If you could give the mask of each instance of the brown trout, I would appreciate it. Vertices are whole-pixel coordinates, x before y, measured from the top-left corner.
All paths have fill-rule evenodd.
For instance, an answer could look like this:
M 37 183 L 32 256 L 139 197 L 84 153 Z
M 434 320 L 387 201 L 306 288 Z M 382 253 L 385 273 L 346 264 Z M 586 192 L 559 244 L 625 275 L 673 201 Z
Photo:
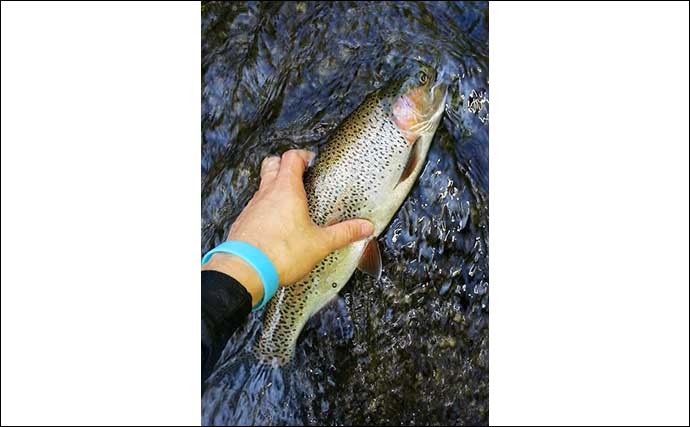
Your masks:
M 381 275 L 381 260 L 376 238 L 385 228 L 406 197 L 422 169 L 431 142 L 444 110 L 446 86 L 440 82 L 434 69 L 424 64 L 417 64 L 406 76 L 392 82 L 366 97 L 363 103 L 338 127 L 305 175 L 305 185 L 310 215 L 315 223 L 322 226 L 354 218 L 366 218 L 374 224 L 375 232 L 371 238 L 353 243 L 332 253 L 322 261 L 302 280 L 290 287 L 282 287 L 268 304 L 263 317 L 262 335 L 254 349 L 254 353 L 262 363 L 284 364 L 292 358 L 296 341 L 306 321 L 336 296 L 357 268 L 377 278 Z

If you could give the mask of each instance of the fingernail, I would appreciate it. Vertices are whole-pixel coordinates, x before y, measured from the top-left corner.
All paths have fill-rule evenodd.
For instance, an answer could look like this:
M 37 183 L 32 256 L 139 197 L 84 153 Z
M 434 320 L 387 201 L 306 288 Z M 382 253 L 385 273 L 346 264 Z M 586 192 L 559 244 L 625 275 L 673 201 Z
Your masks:
M 308 159 L 308 163 L 307 161 L 308 166 L 310 166 L 312 165 L 314 160 L 317 154 L 311 151 L 307 151 Z
M 373 224 L 367 221 L 364 221 L 360 226 L 361 232 L 363 236 L 369 236 L 374 233 L 374 228 Z

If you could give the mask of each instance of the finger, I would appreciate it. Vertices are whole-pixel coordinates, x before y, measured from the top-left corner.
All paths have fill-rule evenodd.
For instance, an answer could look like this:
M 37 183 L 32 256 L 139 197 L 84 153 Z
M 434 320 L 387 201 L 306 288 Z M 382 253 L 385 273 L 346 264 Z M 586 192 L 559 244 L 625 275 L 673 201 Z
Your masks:
M 262 162 L 260 174 L 261 178 L 261 186 L 265 185 L 268 183 L 273 181 L 277 175 L 280 169 L 281 159 L 277 156 L 270 156 L 265 158 Z
M 353 219 L 329 226 L 323 229 L 326 234 L 330 250 L 333 251 L 341 248 L 356 241 L 363 239 L 372 235 L 374 231 L 374 227 L 372 223 L 363 219 Z
M 311 161 L 315 156 L 315 154 L 306 150 L 289 150 L 283 154 L 281 161 L 278 177 L 287 181 L 295 183 L 301 183 L 304 172 Z

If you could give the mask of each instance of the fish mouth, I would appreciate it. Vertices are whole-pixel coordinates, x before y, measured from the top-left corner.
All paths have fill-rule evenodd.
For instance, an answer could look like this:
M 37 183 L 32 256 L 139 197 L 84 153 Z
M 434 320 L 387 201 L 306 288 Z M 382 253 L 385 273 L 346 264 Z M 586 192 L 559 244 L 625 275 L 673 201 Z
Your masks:
M 430 89 L 430 91 L 432 102 L 424 115 L 422 115 L 422 119 L 419 123 L 420 129 L 419 128 L 420 133 L 431 131 L 434 129 L 445 109 L 446 100 L 448 95 L 448 85 L 439 79 Z
M 444 111 L 447 97 L 448 95 L 448 84 L 447 84 L 440 80 L 439 79 L 433 87 L 432 85 L 431 91 L 434 102 L 431 109 L 432 111 L 431 117 L 434 118 L 440 115 Z
M 436 100 L 439 103 L 435 103 L 435 109 L 445 104 L 446 98 L 448 94 L 448 89 L 449 85 L 446 83 L 447 79 L 446 76 L 447 74 L 442 67 L 438 73 L 437 73 L 434 84 L 430 89 L 432 95 L 432 99 Z

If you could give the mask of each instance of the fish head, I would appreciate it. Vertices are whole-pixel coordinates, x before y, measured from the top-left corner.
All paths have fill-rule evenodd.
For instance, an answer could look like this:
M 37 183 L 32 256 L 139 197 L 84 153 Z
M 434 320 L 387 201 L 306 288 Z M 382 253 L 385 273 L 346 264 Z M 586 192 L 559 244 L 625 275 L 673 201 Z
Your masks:
M 396 83 L 393 90 L 389 91 L 392 120 L 409 143 L 413 144 L 425 135 L 433 135 L 437 127 L 444 110 L 447 86 L 442 80 L 436 70 L 428 64 L 417 63 L 400 79 Z

